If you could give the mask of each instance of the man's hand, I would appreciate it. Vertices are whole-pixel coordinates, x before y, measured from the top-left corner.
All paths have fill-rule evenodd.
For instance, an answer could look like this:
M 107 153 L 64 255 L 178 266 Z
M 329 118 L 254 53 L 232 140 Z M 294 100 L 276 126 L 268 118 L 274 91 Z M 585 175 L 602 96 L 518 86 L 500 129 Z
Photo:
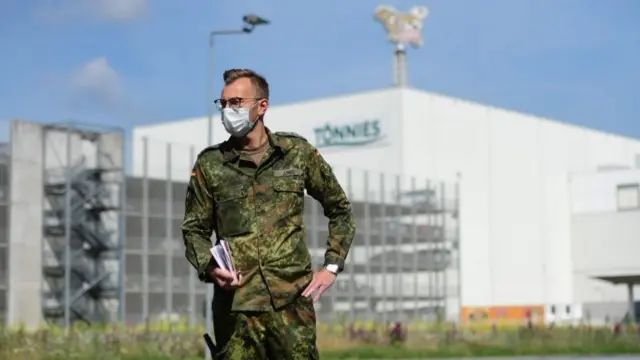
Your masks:
M 240 275 L 217 267 L 212 271 L 211 276 L 217 284 L 221 287 L 226 290 L 232 290 L 237 288 L 241 286 L 243 281 L 242 275 Z
M 318 301 L 321 295 L 334 283 L 337 275 L 333 273 L 324 268 L 314 273 L 313 278 L 311 282 L 307 287 L 301 295 L 305 297 L 308 297 L 315 293 L 313 300 L 314 302 Z

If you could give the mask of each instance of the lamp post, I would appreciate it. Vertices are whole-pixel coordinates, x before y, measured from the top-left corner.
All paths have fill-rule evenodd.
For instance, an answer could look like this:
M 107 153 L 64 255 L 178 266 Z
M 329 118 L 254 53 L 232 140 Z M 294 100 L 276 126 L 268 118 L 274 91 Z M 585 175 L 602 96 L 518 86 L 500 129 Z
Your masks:
M 252 33 L 256 26 L 262 25 L 266 25 L 270 23 L 267 19 L 254 15 L 245 15 L 242 19 L 244 24 L 242 28 L 238 29 L 222 30 L 218 30 L 210 32 L 209 37 L 209 65 L 208 88 L 209 92 L 208 101 L 208 111 L 207 146 L 213 145 L 213 121 L 214 91 L 214 43 L 217 36 L 233 35 L 248 34 Z
M 214 92 L 214 48 L 215 38 L 218 36 L 233 35 L 248 34 L 252 33 L 256 26 L 270 24 L 267 19 L 254 15 L 246 15 L 242 17 L 243 25 L 241 29 L 217 30 L 210 32 L 209 37 L 209 55 L 208 94 L 207 142 L 206 146 L 213 145 L 213 130 Z M 205 315 L 205 320 L 207 332 L 213 336 L 213 315 L 212 311 L 213 291 L 213 285 L 208 285 L 205 300 L 206 304 Z M 207 346 L 205 349 L 205 359 L 210 360 L 211 356 Z

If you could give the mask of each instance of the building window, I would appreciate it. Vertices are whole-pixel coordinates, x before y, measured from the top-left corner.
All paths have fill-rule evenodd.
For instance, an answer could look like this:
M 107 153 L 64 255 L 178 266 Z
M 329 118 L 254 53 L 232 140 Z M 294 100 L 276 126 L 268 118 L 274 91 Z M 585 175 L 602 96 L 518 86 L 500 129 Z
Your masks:
M 618 210 L 635 210 L 640 208 L 640 186 L 637 184 L 624 184 L 622 185 L 618 185 L 617 190 L 617 204 Z

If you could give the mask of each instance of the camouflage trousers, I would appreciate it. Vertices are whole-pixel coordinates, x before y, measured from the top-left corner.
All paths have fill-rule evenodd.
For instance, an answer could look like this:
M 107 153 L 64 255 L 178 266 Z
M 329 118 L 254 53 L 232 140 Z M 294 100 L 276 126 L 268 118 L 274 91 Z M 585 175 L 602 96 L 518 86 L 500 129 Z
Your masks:
M 281 309 L 267 312 L 229 312 L 225 314 L 215 313 L 214 322 L 216 345 L 218 353 L 213 360 L 315 360 L 319 358 L 316 342 L 316 317 L 312 299 L 300 297 L 292 303 Z

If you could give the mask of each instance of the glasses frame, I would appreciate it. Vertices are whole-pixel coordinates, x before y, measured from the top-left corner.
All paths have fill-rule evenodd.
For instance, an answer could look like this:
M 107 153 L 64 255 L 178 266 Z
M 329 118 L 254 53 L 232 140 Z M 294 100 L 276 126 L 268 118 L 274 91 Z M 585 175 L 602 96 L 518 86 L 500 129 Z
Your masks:
M 245 101 L 249 100 L 253 100 L 257 101 L 264 100 L 264 98 L 250 98 L 236 97 L 232 97 L 228 99 L 224 99 L 220 98 L 213 101 L 219 111 L 221 111 L 228 106 L 232 109 L 236 110 L 240 109 L 245 102 Z M 237 101 L 237 105 L 231 105 L 230 102 L 234 102 Z

